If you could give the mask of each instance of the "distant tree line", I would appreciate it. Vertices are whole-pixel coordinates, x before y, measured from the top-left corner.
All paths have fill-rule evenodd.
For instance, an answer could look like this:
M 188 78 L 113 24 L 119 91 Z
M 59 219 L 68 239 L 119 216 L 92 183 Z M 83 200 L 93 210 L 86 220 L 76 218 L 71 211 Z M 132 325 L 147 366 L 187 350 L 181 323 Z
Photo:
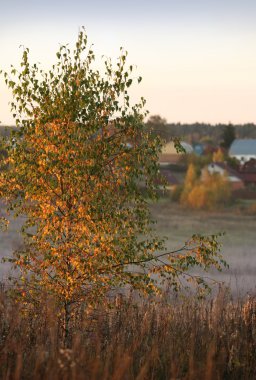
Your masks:
M 0 136 L 2 137 L 6 137 L 10 136 L 12 130 L 14 130 L 18 129 L 14 126 L 8 126 L 0 125 Z
M 202 123 L 196 122 L 191 124 L 183 123 L 167 123 L 167 120 L 158 115 L 152 115 L 148 120 L 146 124 L 164 139 L 169 140 L 174 137 L 179 137 L 193 141 L 200 140 L 210 140 L 214 143 L 220 144 L 224 138 L 224 141 L 236 138 L 256 138 L 256 124 L 252 123 L 240 124 L 226 124 L 220 123 L 216 124 Z M 17 128 L 13 126 L 0 126 L 0 135 L 5 136 L 10 135 L 10 131 Z
M 256 138 L 256 126 L 254 123 L 240 124 L 225 124 L 221 123 L 217 124 L 201 123 L 196 122 L 192 124 L 182 123 L 168 123 L 165 119 L 158 115 L 153 115 L 148 118 L 147 125 L 155 131 L 159 135 L 167 141 L 174 137 L 181 137 L 181 138 L 191 142 L 201 141 L 210 142 L 228 147 L 235 138 Z

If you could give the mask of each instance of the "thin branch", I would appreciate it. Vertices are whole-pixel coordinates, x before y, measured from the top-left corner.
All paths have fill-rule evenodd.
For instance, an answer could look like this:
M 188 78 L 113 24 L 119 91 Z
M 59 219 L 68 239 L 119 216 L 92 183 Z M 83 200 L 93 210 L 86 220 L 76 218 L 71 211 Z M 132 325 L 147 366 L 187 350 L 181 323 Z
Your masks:
M 173 255 L 182 251 L 187 250 L 186 246 L 185 244 L 182 248 L 172 251 L 164 253 L 160 255 L 152 257 L 149 257 L 145 259 L 137 261 L 132 261 L 123 263 L 119 263 L 108 267 L 99 268 L 98 271 L 111 270 L 116 268 L 121 267 L 128 265 L 137 265 L 145 263 L 152 261 L 157 261 L 158 259 L 158 258 L 170 255 Z

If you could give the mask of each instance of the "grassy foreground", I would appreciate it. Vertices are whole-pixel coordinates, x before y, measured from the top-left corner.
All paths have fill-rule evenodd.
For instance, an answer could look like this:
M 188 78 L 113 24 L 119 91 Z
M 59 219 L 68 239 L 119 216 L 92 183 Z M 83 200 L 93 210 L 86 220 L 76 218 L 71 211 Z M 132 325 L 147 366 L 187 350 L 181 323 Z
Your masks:
M 143 379 L 213 379 L 256 379 L 256 300 L 251 298 L 243 301 L 231 301 L 223 290 L 214 300 L 203 301 L 193 300 L 173 301 L 169 303 L 150 300 L 133 303 L 131 298 L 115 297 L 112 302 L 112 308 L 100 307 L 96 310 L 80 307 L 73 321 L 71 349 L 64 348 L 60 316 L 51 302 L 42 297 L 42 302 L 35 307 L 27 307 L 22 311 L 21 306 L 13 301 L 2 288 L 0 302 L 0 379 L 20 379 L 87 379 L 91 380 L 104 379 L 118 380 Z

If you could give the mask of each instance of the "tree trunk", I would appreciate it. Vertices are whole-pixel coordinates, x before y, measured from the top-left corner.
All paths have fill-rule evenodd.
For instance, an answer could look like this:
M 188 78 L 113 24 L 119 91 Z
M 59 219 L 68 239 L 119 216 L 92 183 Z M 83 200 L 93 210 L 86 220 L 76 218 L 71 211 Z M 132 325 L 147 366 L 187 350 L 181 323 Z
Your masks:
M 71 348 L 72 342 L 72 338 L 70 325 L 71 313 L 71 303 L 69 302 L 65 302 L 64 307 L 64 344 L 65 348 Z

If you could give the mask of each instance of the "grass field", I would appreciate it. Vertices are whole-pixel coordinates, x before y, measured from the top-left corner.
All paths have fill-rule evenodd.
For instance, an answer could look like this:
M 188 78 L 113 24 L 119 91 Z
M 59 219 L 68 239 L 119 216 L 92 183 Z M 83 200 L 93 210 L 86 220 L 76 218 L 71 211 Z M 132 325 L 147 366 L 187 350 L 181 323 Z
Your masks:
M 4 380 L 46 380 L 164 380 L 252 380 L 256 378 L 256 301 L 252 298 L 242 302 L 231 300 L 226 292 L 222 292 L 212 301 L 191 299 L 181 302 L 174 300 L 171 304 L 163 302 L 159 303 L 151 299 L 138 304 L 133 304 L 133 298 L 124 299 L 120 298 L 113 299 L 111 309 L 101 305 L 96 309 L 79 308 L 72 319 L 71 340 L 68 348 L 64 345 L 63 332 L 63 323 L 60 315 L 51 300 L 44 296 L 36 305 L 19 305 L 6 295 L 4 288 L 0 288 L 0 378 Z
M 219 281 L 225 281 L 226 284 L 231 286 L 233 294 L 243 295 L 248 292 L 252 293 L 256 293 L 256 247 L 255 243 L 256 231 L 256 215 L 246 215 L 237 209 L 229 208 L 219 211 L 194 211 L 182 208 L 178 204 L 171 202 L 168 197 L 160 199 L 158 203 L 152 205 L 151 207 L 153 218 L 158 221 L 156 227 L 159 234 L 168 238 L 166 243 L 169 251 L 181 247 L 185 241 L 189 239 L 194 233 L 209 234 L 221 232 L 225 232 L 225 235 L 220 239 L 222 243 L 222 253 L 230 267 L 220 273 L 215 271 L 210 274 Z M 0 257 L 10 256 L 12 251 L 21 243 L 17 231 L 21 225 L 21 220 L 13 219 L 7 232 L 0 232 Z M 6 264 L 1 264 L 0 279 L 6 278 L 10 267 Z M 0 215 L 4 216 L 3 207 Z
M 157 221 L 157 229 L 160 235 L 167 237 L 167 246 L 169 251 L 178 248 L 195 233 L 206 234 L 214 234 L 220 232 L 225 232 L 224 236 L 220 238 L 222 245 L 221 251 L 225 260 L 229 263 L 229 268 L 220 273 L 215 271 L 210 274 L 219 281 L 224 281 L 226 284 L 231 286 L 233 294 L 242 295 L 248 292 L 255 293 L 256 289 L 256 247 L 255 243 L 256 231 L 256 215 L 247 215 L 241 212 L 237 209 L 227 209 L 219 211 L 195 211 L 182 208 L 178 205 L 172 202 L 167 198 L 162 198 L 158 203 L 152 206 L 152 212 L 153 216 Z
M 167 244 L 169 251 L 178 248 L 194 233 L 206 234 L 224 232 L 222 254 L 231 267 L 222 273 L 209 273 L 213 278 L 231 285 L 233 294 L 242 295 L 247 292 L 254 293 L 253 297 L 233 297 L 223 286 L 216 297 L 199 300 L 195 298 L 177 299 L 163 298 L 160 303 L 158 299 L 151 298 L 134 303 L 135 298 L 118 295 L 111 300 L 111 307 L 107 307 L 103 304 L 96 308 L 88 308 L 83 304 L 75 310 L 71 320 L 71 339 L 69 347 L 65 345 L 63 321 L 63 315 L 51 299 L 44 295 L 34 304 L 18 303 L 8 296 L 4 285 L 0 287 L 0 378 L 6 380 L 14 379 L 91 380 L 163 380 L 167 379 L 200 380 L 251 380 L 256 378 L 255 364 L 256 356 L 256 309 L 255 286 L 256 255 L 254 241 L 255 237 L 256 217 L 229 210 L 218 212 L 194 212 L 180 208 L 165 197 L 156 205 L 151 206 L 154 218 L 158 220 L 157 227 L 159 234 L 168 237 Z M 9 255 L 19 244 L 17 230 L 21 221 L 15 220 L 8 231 L 1 234 L 1 255 Z M 3 277 L 7 274 L 7 267 L 1 267 L 1 273 Z

